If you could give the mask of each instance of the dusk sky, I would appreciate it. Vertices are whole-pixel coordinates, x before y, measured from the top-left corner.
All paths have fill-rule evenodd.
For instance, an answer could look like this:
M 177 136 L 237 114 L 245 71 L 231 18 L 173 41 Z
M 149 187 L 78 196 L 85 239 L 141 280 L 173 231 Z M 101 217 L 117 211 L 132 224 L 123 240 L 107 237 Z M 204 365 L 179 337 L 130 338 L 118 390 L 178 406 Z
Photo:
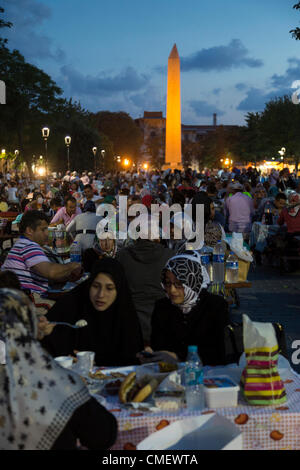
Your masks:
M 167 63 L 172 47 L 176 42 L 181 61 L 181 83 L 182 123 L 187 124 L 212 124 L 212 116 L 214 112 L 218 113 L 218 124 L 244 124 L 244 118 L 247 112 L 263 111 L 265 101 L 273 97 L 293 93 L 291 86 L 294 80 L 300 80 L 300 42 L 293 39 L 289 31 L 300 24 L 300 12 L 292 9 L 297 0 L 215 0 L 210 2 L 203 0 L 109 0 L 0 0 L 0 4 L 5 10 L 5 18 L 15 24 L 11 30 L 3 30 L 9 41 L 7 46 L 20 50 L 27 60 L 41 68 L 64 90 L 64 96 L 79 101 L 83 107 L 93 112 L 104 110 L 128 112 L 133 118 L 141 117 L 144 111 L 166 111 Z

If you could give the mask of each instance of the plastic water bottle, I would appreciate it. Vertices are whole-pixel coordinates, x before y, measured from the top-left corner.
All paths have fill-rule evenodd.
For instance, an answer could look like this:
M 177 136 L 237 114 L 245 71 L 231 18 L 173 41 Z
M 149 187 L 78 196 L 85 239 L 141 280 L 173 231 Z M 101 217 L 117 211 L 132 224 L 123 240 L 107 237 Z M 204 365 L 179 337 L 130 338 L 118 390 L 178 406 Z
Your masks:
M 239 272 L 239 268 L 238 257 L 233 253 L 235 252 L 230 252 L 226 262 L 226 282 L 229 283 L 236 283 L 238 282 Z
M 264 209 L 264 221 L 265 225 L 273 225 L 273 217 L 272 208 L 270 202 L 267 202 Z
M 200 410 L 204 408 L 205 404 L 204 392 L 203 377 L 203 365 L 201 360 L 198 354 L 198 350 L 197 346 L 188 346 L 188 352 L 187 359 L 185 367 L 185 386 L 186 396 L 187 408 L 191 410 Z
M 76 241 L 74 241 L 71 246 L 70 249 L 70 261 L 72 262 L 76 262 L 81 263 L 81 249 L 80 244 Z
M 56 250 L 58 254 L 63 254 L 65 253 L 66 245 L 66 233 L 64 225 L 61 224 L 56 227 L 55 236 L 55 244 Z
M 224 281 L 224 273 L 225 271 L 224 266 L 225 258 L 225 254 L 221 241 L 217 241 L 219 242 L 215 245 L 213 252 L 213 282 L 216 283 L 223 283 Z
M 212 256 L 212 248 L 208 247 L 204 244 L 200 251 L 201 261 L 202 265 L 206 268 L 208 274 L 211 281 L 213 281 L 213 275 Z

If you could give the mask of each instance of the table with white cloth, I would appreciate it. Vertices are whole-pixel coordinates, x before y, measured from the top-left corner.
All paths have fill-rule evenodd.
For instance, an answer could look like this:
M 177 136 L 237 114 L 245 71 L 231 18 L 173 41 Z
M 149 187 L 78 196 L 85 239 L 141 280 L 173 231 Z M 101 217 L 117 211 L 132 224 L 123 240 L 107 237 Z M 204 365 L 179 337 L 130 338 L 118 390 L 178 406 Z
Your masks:
M 251 406 L 247 404 L 240 390 L 237 407 L 210 409 L 206 408 L 198 411 L 189 411 L 185 407 L 176 412 L 168 412 L 164 411 L 154 412 L 137 409 L 126 409 L 120 403 L 118 397 L 106 397 L 105 407 L 112 412 L 118 421 L 119 430 L 117 440 L 111 449 L 114 450 L 135 449 L 137 445 L 149 435 L 176 421 L 189 417 L 216 413 L 230 420 L 242 432 L 243 450 L 256 450 L 260 449 L 277 450 L 293 450 L 300 449 L 300 376 L 293 371 L 286 360 L 280 356 L 284 362 L 283 368 L 279 368 L 279 373 L 285 387 L 287 395 L 287 402 L 280 406 Z M 222 367 L 204 367 L 204 377 L 226 375 L 233 379 L 238 385 L 244 367 L 233 364 Z M 242 421 L 240 415 L 244 415 Z M 238 422 L 245 422 L 239 425 Z
M 262 253 L 267 246 L 267 240 L 269 236 L 276 235 L 282 228 L 278 225 L 266 225 L 259 222 L 253 222 L 252 229 L 250 235 L 250 247 L 254 248 L 257 251 Z

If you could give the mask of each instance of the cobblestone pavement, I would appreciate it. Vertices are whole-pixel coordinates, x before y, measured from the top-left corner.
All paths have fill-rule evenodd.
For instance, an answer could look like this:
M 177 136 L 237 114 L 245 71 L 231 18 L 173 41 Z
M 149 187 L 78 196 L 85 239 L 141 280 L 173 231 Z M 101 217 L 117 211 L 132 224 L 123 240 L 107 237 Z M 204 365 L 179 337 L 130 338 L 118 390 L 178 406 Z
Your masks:
M 242 314 L 247 314 L 251 320 L 265 322 L 277 322 L 281 323 L 285 330 L 289 357 L 292 367 L 300 374 L 300 365 L 293 364 L 291 360 L 293 352 L 297 350 L 291 348 L 293 341 L 298 340 L 300 349 L 300 270 L 296 273 L 281 275 L 279 273 L 279 269 L 265 266 L 256 266 L 255 268 L 251 267 L 247 279 L 252 282 L 252 288 L 239 289 L 240 305 L 238 309 L 232 309 L 231 317 L 233 321 L 242 322 Z M 300 361 L 300 351 L 297 359 Z

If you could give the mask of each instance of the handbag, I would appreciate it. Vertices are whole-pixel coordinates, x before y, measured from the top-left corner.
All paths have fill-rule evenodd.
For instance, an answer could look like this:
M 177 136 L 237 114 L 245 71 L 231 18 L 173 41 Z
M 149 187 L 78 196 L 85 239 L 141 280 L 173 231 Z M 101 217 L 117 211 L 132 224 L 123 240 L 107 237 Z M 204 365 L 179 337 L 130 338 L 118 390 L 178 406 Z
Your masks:
M 225 354 L 225 364 L 237 363 L 238 365 L 241 356 L 244 352 L 243 335 L 243 325 L 244 324 L 240 323 L 233 322 L 225 327 L 224 332 Z M 277 340 L 279 349 L 279 353 L 287 359 L 288 359 L 285 332 L 283 326 L 279 323 L 272 323 L 275 330 Z

